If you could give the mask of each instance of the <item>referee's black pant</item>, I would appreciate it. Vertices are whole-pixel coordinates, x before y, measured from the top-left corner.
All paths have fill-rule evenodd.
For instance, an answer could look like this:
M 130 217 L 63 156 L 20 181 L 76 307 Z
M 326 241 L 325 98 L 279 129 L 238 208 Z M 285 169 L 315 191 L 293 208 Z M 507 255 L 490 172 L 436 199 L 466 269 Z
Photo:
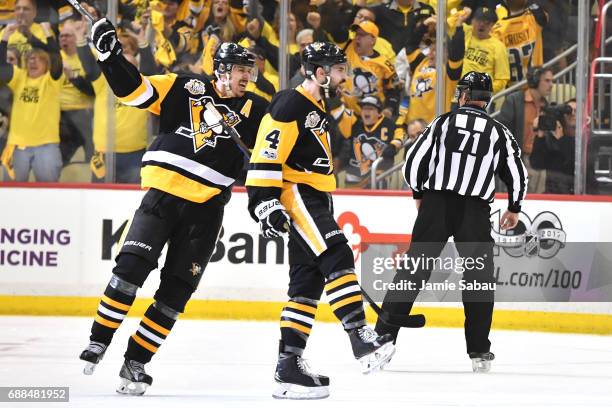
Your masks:
M 470 257 L 475 259 L 479 257 L 484 261 L 484 268 L 466 268 L 463 277 L 464 282 L 494 283 L 493 240 L 491 236 L 490 209 L 488 202 L 476 197 L 465 197 L 449 191 L 425 191 L 413 230 L 410 248 L 407 252 L 409 257 L 435 258 L 439 256 L 449 237 L 453 235 L 458 254 L 465 259 Z M 468 353 L 490 351 L 490 342 L 488 338 L 492 320 L 494 291 L 463 290 L 462 295 L 465 317 L 465 336 Z M 415 290 L 387 292 L 382 308 L 392 313 L 409 314 L 419 291 Z M 409 271 L 398 269 L 393 282 L 410 281 L 415 282 L 414 287 L 419 288 L 430 278 L 431 269 L 419 268 L 414 271 Z M 375 330 L 380 334 L 390 333 L 396 339 L 399 329 L 395 326 L 387 325 L 379 319 Z

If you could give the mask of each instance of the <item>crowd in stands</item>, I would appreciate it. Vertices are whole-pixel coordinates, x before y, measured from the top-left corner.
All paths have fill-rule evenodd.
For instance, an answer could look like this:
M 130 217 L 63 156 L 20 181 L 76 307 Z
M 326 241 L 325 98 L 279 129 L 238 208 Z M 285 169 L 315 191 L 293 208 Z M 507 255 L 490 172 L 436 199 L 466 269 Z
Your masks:
M 496 93 L 526 78 L 528 84 L 498 103 L 498 119 L 512 131 L 522 149 L 530 177 L 529 192 L 572 193 L 573 183 L 573 136 L 575 132 L 575 101 L 558 101 L 560 108 L 551 109 L 548 100 L 553 85 L 551 69 L 537 67 L 564 50 L 577 36 L 566 28 L 570 2 L 558 0 L 447 0 L 446 66 L 436 68 L 436 0 L 292 0 L 288 23 L 289 84 L 296 87 L 303 79 L 300 64 L 300 52 L 313 41 L 333 41 L 346 51 L 351 76 L 343 88 L 343 97 L 329 101 L 335 159 L 334 166 L 342 187 L 363 188 L 369 185 L 371 165 L 379 157 L 385 158 L 379 172 L 403 160 L 404 152 L 434 117 L 436 97 L 443 97 L 445 109 L 452 109 L 456 82 L 468 71 L 488 72 L 493 79 Z M 139 183 L 140 160 L 155 133 L 155 118 L 147 112 L 109 101 L 109 89 L 88 41 L 89 24 L 67 2 L 48 0 L 0 0 L 0 147 L 4 181 L 59 181 L 62 168 L 75 161 L 75 152 L 82 149 L 85 162 L 89 163 L 88 176 L 92 182 L 104 182 L 109 151 L 114 153 L 115 183 Z M 213 56 L 218 46 L 227 40 L 247 47 L 256 57 L 258 76 L 247 88 L 269 100 L 279 91 L 279 0 L 118 0 L 117 25 L 126 58 L 145 75 L 187 71 L 213 77 Z M 97 18 L 106 14 L 107 1 L 83 0 L 82 5 Z M 436 96 L 436 81 L 445 75 L 446 92 Z

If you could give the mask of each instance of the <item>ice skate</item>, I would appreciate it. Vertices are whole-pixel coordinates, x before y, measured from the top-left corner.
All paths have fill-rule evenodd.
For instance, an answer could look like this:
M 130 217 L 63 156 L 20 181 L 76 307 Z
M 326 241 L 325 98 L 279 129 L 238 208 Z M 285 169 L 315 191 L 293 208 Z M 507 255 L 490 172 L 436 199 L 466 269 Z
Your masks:
M 98 342 L 92 341 L 87 347 L 80 355 L 80 359 L 86 362 L 83 372 L 86 375 L 92 375 L 97 365 L 103 357 L 108 346 L 108 345 Z
M 126 359 L 122 367 L 119 375 L 121 378 L 121 382 L 116 391 L 121 394 L 132 395 L 143 395 L 146 390 L 152 383 L 152 377 L 145 373 L 144 364 L 133 360 L 128 360 Z
M 279 358 L 274 378 L 278 385 L 272 396 L 278 399 L 322 399 L 329 396 L 329 378 L 324 376 L 311 373 L 308 364 L 301 356 L 293 355 L 283 358 Z
M 395 351 L 395 347 L 393 344 L 393 337 L 388 334 L 380 336 L 371 328 L 367 326 L 362 326 L 348 332 L 355 358 L 359 360 L 363 374 L 368 374 L 376 369 L 380 369 L 390 361 Z
M 491 367 L 491 361 L 494 360 L 495 356 L 492 352 L 486 352 L 484 353 L 469 353 L 469 356 L 472 361 L 472 368 L 473 372 L 478 373 L 486 373 L 490 371 Z

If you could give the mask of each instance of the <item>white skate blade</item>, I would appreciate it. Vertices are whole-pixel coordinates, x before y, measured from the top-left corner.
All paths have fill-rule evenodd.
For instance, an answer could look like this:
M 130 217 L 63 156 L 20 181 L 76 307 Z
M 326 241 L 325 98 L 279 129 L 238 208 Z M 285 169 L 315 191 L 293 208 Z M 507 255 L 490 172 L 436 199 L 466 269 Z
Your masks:
M 484 360 L 479 358 L 475 358 L 473 359 L 472 360 L 472 369 L 474 373 L 487 373 L 490 371 L 491 367 L 491 362 L 488 360 Z
M 121 378 L 121 382 L 116 391 L 117 393 L 127 395 L 131 395 L 140 396 L 144 394 L 149 385 L 149 384 L 142 382 L 133 382 L 125 378 Z
M 381 369 L 390 361 L 393 356 L 395 352 L 395 347 L 392 342 L 388 342 L 373 352 L 367 355 L 360 358 L 359 361 L 361 365 L 361 369 L 362 373 L 366 375 L 377 369 Z
M 309 400 L 328 398 L 329 394 L 328 386 L 311 387 L 307 387 L 296 384 L 284 383 L 278 383 L 276 390 L 272 393 L 273 398 L 280 399 Z
M 91 375 L 94 373 L 95 369 L 97 366 L 98 365 L 90 362 L 86 362 L 86 364 L 84 368 L 83 369 L 83 374 L 87 375 Z

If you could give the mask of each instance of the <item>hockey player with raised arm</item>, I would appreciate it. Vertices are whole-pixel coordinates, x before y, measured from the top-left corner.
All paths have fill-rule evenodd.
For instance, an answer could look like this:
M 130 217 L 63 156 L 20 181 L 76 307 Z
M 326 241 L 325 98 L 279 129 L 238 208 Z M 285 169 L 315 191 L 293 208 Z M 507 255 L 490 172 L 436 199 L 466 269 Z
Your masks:
M 264 115 L 267 101 L 245 90 L 254 67 L 254 58 L 245 48 L 233 43 L 223 43 L 214 56 L 215 81 L 202 76 L 171 73 L 145 77 L 125 59 L 114 26 L 103 18 L 93 25 L 91 39 L 97 51 L 100 68 L 113 91 L 122 103 L 150 111 L 159 116 L 160 124 L 159 134 L 142 158 L 142 187 L 148 190 L 122 238 L 113 274 L 101 300 L 91 331 L 90 343 L 79 358 L 87 362 L 84 373 L 91 374 L 103 355 L 135 299 L 137 289 L 142 286 L 151 271 L 157 267 L 157 261 L 164 246 L 168 242 L 168 249 L 159 287 L 136 332 L 130 337 L 120 375 L 119 393 L 142 395 L 153 380 L 143 369 L 165 340 L 198 284 L 215 247 L 222 223 L 224 207 L 229 200 L 233 183 L 243 169 L 244 156 L 237 143 L 224 129 L 221 119 L 234 129 L 247 147 L 252 148 L 260 119 Z
M 280 322 L 281 337 L 275 379 L 279 385 L 273 395 L 277 398 L 296 399 L 314 399 L 328 397 L 329 377 L 311 373 L 302 357 L 314 320 L 318 302 L 324 289 L 332 310 L 347 332 L 355 358 L 360 360 L 364 374 L 379 368 L 390 359 L 394 351 L 390 336 L 380 336 L 366 325 L 362 294 L 354 269 L 354 257 L 343 232 L 334 219 L 331 193 L 336 187 L 333 170 L 326 99 L 336 94 L 347 77 L 346 57 L 341 49 L 331 43 L 317 42 L 307 46 L 302 53 L 302 66 L 307 77 L 299 87 L 280 92 L 274 97 L 260 125 L 246 183 L 249 199 L 249 210 L 253 218 L 260 223 L 262 235 L 266 237 L 280 236 L 290 229 L 289 248 L 289 300 L 283 309 Z

